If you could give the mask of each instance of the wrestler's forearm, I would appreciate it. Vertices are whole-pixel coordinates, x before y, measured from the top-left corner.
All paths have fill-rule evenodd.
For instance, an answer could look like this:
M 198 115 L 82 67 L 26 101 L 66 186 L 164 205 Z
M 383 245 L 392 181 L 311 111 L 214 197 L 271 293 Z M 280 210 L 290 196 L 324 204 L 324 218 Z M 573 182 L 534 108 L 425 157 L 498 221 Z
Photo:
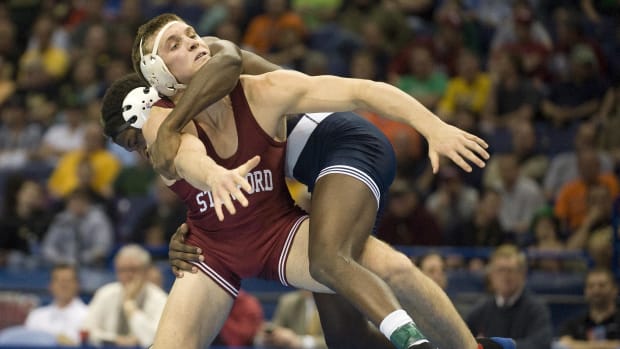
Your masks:
M 364 80 L 358 87 L 357 92 L 358 98 L 356 99 L 361 109 L 369 110 L 387 118 L 410 125 L 420 132 L 423 136 L 427 137 L 444 124 L 442 120 L 414 98 L 402 91 L 392 86 L 385 83 Z
M 198 114 L 207 107 L 221 99 L 230 93 L 236 85 L 242 68 L 241 61 L 241 56 L 238 47 L 231 43 L 230 44 L 222 43 L 219 48 L 219 51 L 204 64 L 192 79 L 183 95 L 176 105 L 174 109 L 161 125 L 160 129 L 171 130 L 177 132 L 181 132 L 186 125 Z
M 243 74 L 254 75 L 258 75 L 277 70 L 282 69 L 281 67 L 252 52 L 241 50 Z
M 181 137 L 181 142 L 176 156 L 174 160 L 174 164 L 178 175 L 196 188 L 205 191 L 209 191 L 208 176 L 218 166 L 213 159 L 207 156 L 205 146 L 197 137 L 187 133 L 183 133 Z

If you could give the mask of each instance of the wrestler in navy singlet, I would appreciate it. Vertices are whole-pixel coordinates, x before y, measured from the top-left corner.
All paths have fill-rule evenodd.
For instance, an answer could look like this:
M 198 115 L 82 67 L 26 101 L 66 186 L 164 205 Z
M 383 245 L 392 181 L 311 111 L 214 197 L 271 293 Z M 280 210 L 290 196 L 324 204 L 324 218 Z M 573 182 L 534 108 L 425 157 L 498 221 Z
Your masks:
M 287 122 L 288 141 L 286 153 L 286 175 L 308 186 L 311 193 L 316 182 L 321 176 L 331 173 L 339 173 L 355 177 L 369 187 L 377 201 L 379 216 L 387 199 L 385 195 L 395 176 L 396 168 L 396 162 L 394 152 L 391 144 L 385 135 L 374 125 L 362 117 L 352 112 L 340 112 L 336 113 L 311 113 L 288 117 Z
M 248 207 L 243 207 L 235 201 L 236 215 L 227 215 L 221 223 L 217 218 L 210 192 L 204 192 L 193 187 L 182 179 L 169 186 L 183 201 L 188 208 L 187 221 L 190 228 L 187 243 L 202 248 L 205 262 L 194 264 L 233 296 L 237 295 L 241 279 L 248 277 L 258 277 L 278 280 L 286 285 L 285 270 L 286 261 L 291 244 L 298 227 L 307 217 L 303 211 L 295 205 L 287 189 L 284 177 L 284 160 L 285 142 L 277 142 L 261 128 L 250 111 L 242 86 L 239 82 L 230 95 L 232 103 L 238 140 L 237 150 L 231 157 L 224 159 L 219 157 L 207 136 L 198 123 L 195 123 L 200 140 L 204 143 L 208 155 L 218 164 L 229 169 L 238 167 L 256 155 L 261 155 L 261 161 L 246 177 L 253 189 L 247 196 L 249 203 Z M 172 102 L 163 98 L 154 105 L 173 108 Z

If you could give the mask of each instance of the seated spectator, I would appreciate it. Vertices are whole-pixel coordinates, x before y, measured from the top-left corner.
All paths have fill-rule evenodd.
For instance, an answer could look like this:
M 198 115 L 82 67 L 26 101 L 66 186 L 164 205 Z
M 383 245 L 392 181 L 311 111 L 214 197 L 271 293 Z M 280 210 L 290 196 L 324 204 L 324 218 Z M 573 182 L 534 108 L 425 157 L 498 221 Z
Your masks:
M 126 245 L 119 250 L 114 259 L 114 264 L 117 281 L 103 286 L 97 290 L 88 306 L 88 313 L 83 327 L 88 331 L 89 341 L 95 345 L 107 345 L 137 347 L 136 346 L 146 347 L 152 344 L 158 324 L 166 302 L 167 294 L 160 288 L 147 281 L 147 271 L 151 263 L 151 258 L 148 252 L 138 245 Z
M 418 258 L 416 264 L 422 273 L 423 273 L 434 281 L 440 287 L 444 290 L 446 289 L 448 281 L 446 273 L 446 263 L 443 257 L 439 253 L 435 252 L 431 252 Z
M 97 267 L 103 266 L 105 259 L 112 248 L 114 236 L 111 222 L 101 207 L 93 203 L 93 199 L 91 193 L 85 189 L 76 189 L 67 199 L 66 208 L 55 216 L 42 242 L 41 252 L 45 261 L 53 264 L 64 263 L 82 266 Z
M 277 307 L 271 323 L 266 324 L 256 337 L 255 344 L 260 347 L 273 347 L 293 349 L 296 348 L 327 348 L 323 334 L 318 312 L 311 292 L 304 290 L 300 290 L 287 293 L 279 298 Z
M 303 21 L 300 16 L 290 10 L 286 0 L 267 0 L 264 5 L 265 13 L 254 17 L 250 22 L 247 30 L 243 39 L 243 45 L 256 52 L 263 55 L 269 52 L 273 47 L 276 41 L 285 29 L 294 30 L 301 37 L 305 39 L 306 31 Z
M 377 237 L 386 242 L 393 245 L 440 245 L 442 242 L 442 235 L 438 224 L 434 216 L 427 210 L 422 202 L 421 196 L 415 189 L 412 183 L 398 176 L 392 184 L 389 190 L 388 203 L 386 213 L 380 220 L 377 227 Z
M 83 147 L 84 139 L 84 133 L 85 105 L 73 100 L 69 100 L 64 103 L 61 113 L 62 121 L 53 125 L 49 128 L 45 132 L 37 155 L 44 160 L 53 166 L 58 162 L 59 158 L 68 152 L 78 150 Z
M 66 264 L 56 264 L 51 271 L 51 277 L 49 288 L 52 298 L 52 304 L 34 309 L 29 314 L 25 322 L 25 327 L 29 329 L 43 331 L 55 335 L 57 342 L 61 345 L 74 346 L 80 344 L 80 333 L 87 311 L 87 307 L 82 300 L 78 297 L 79 289 L 78 273 L 76 267 Z
M 491 189 L 485 189 L 475 209 L 473 219 L 469 225 L 465 225 L 462 230 L 463 242 L 469 245 L 478 246 L 497 246 L 508 241 L 508 237 L 505 231 L 503 230 L 499 220 L 499 214 L 502 204 L 501 197 L 498 191 Z
M 514 153 L 500 155 L 498 159 L 498 165 L 500 177 L 500 185 L 496 188 L 500 194 L 502 203 L 499 215 L 500 224 L 505 231 L 514 234 L 518 241 L 522 241 L 530 226 L 535 212 L 544 206 L 545 202 L 541 189 L 536 182 L 520 174 L 518 159 Z
M 561 187 L 567 183 L 578 178 L 579 174 L 577 156 L 579 151 L 586 148 L 596 148 L 599 135 L 596 124 L 589 122 L 584 122 L 579 125 L 573 141 L 574 146 L 574 150 L 561 153 L 552 158 L 547 171 L 545 175 L 543 185 L 545 196 L 548 201 L 554 201 Z M 604 151 L 599 151 L 598 154 L 602 174 L 613 171 L 613 162 L 610 156 Z
M 447 245 L 456 245 L 463 244 L 461 228 L 465 225 L 469 225 L 473 218 L 474 212 L 479 200 L 479 195 L 477 190 L 463 183 L 460 173 L 455 167 L 447 164 L 439 169 L 439 181 L 437 190 L 429 196 L 426 202 L 426 207 L 431 214 L 437 219 L 443 236 L 443 243 Z
M 35 153 L 41 140 L 42 131 L 38 124 L 30 123 L 29 115 L 27 114 L 25 96 L 19 94 L 15 94 L 7 100 L 0 110 L 0 169 L 4 170 L 19 169 L 26 165 Z
M 549 90 L 549 94 L 542 103 L 542 109 L 543 115 L 552 127 L 559 128 L 566 125 L 570 125 L 579 121 L 590 120 L 598 110 L 601 103 L 609 87 L 599 74 L 597 61 L 594 53 L 588 46 L 581 44 L 575 46 L 572 50 L 570 56 L 570 70 L 569 79 L 551 84 Z
M 484 128 L 487 132 L 491 132 L 497 128 L 505 128 L 513 126 L 520 123 L 532 121 L 539 107 L 542 97 L 541 93 L 523 73 L 522 61 L 520 57 L 506 52 L 501 52 L 494 62 L 494 78 L 493 87 L 490 92 L 491 93 L 484 108 L 482 119 L 484 123 Z
M 533 269 L 551 272 L 558 272 L 564 270 L 564 264 L 561 259 L 553 258 L 553 254 L 560 253 L 567 250 L 566 243 L 559 238 L 559 230 L 558 223 L 553 214 L 553 208 L 546 206 L 538 211 L 535 215 L 532 223 L 533 243 L 529 248 L 529 252 L 537 256 L 532 260 L 531 265 Z
M 527 261 L 525 255 L 514 245 L 503 245 L 494 250 L 490 258 L 489 265 L 489 280 L 491 289 L 493 293 L 478 303 L 471 311 L 465 319 L 474 336 L 494 336 L 507 337 L 515 339 L 517 348 L 540 349 L 548 349 L 551 343 L 552 333 L 550 314 L 545 304 L 526 289 L 527 271 Z
M 412 49 L 409 62 L 408 72 L 391 77 L 392 83 L 399 88 L 412 96 L 430 110 L 434 110 L 438 102 L 445 91 L 447 84 L 447 76 L 442 71 L 438 70 L 434 62 L 434 58 L 429 48 L 423 46 L 419 46 Z
M 240 291 L 234 302 L 228 317 L 212 345 L 222 345 L 234 347 L 241 346 L 252 346 L 254 339 L 258 334 L 263 323 L 263 313 L 261 305 L 257 298 L 244 291 Z
M 588 306 L 587 312 L 566 321 L 559 330 L 560 337 L 558 341 L 562 348 L 573 349 L 608 348 L 617 348 L 620 344 L 620 314 L 617 308 L 618 287 L 613 274 L 609 269 L 597 268 L 587 272 L 584 288 L 584 296 Z
M 112 154 L 105 149 L 105 141 L 101 127 L 98 123 L 92 122 L 85 126 L 84 137 L 84 148 L 66 153 L 59 161 L 57 166 L 49 178 L 48 185 L 50 192 L 57 197 L 63 198 L 76 189 L 76 188 L 85 186 L 103 197 L 109 197 L 112 193 L 112 185 L 120 169 L 120 163 Z
M 444 94 L 437 107 L 437 114 L 445 120 L 449 122 L 453 121 L 458 111 L 463 110 L 471 112 L 478 117 L 487 103 L 488 98 L 491 85 L 491 81 L 488 75 L 480 70 L 479 60 L 474 52 L 466 50 L 462 50 L 458 57 L 458 75 L 450 79 Z
M 620 192 L 619 182 L 617 178 L 613 173 L 601 173 L 600 159 L 595 149 L 583 149 L 578 152 L 577 157 L 579 172 L 579 178 L 567 183 L 561 188 L 555 203 L 555 215 L 559 218 L 564 230 L 570 232 L 575 232 L 585 220 L 588 212 L 588 204 L 587 199 L 588 191 L 593 187 L 599 185 L 604 185 L 607 189 L 612 197 L 616 197 Z
M 44 190 L 40 184 L 32 180 L 26 179 L 19 175 L 7 178 L 4 201 L 4 211 L 0 219 L 0 266 L 32 266 L 39 261 L 35 256 L 36 250 L 49 226 L 52 216 L 48 206 Z
M 519 169 L 521 175 L 531 179 L 537 183 L 541 183 L 544 176 L 547 170 L 549 161 L 548 157 L 540 152 L 537 147 L 537 137 L 536 132 L 532 123 L 528 121 L 515 124 L 511 129 L 511 150 L 517 158 Z M 483 185 L 486 187 L 498 187 L 501 181 L 499 173 L 499 161 L 500 157 L 491 157 L 485 167 L 483 177 Z

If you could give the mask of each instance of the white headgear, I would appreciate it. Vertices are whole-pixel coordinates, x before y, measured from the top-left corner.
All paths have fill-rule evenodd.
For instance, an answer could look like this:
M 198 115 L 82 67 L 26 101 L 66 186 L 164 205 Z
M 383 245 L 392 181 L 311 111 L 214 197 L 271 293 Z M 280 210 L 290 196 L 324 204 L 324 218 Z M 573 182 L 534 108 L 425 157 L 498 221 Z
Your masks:
M 123 100 L 122 105 L 122 114 L 124 119 L 129 126 L 137 128 L 142 128 L 148 117 L 150 110 L 154 103 L 158 101 L 160 98 L 157 92 L 154 88 L 146 87 L 137 87 L 130 91 Z
M 166 96 L 171 96 L 175 94 L 178 89 L 182 89 L 187 86 L 183 84 L 179 84 L 174 75 L 170 72 L 162 58 L 157 55 L 158 46 L 163 34 L 168 27 L 180 21 L 170 21 L 160 29 L 155 39 L 151 54 L 144 55 L 142 47 L 143 38 L 140 39 L 140 69 L 143 75 L 150 85 L 156 88 L 159 93 Z

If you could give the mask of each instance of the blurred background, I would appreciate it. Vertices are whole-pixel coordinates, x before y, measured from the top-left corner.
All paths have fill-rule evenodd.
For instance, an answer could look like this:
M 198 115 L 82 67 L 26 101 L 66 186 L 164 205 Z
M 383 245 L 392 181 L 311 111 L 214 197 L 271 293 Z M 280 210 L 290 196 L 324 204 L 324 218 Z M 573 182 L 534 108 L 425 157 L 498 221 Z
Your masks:
M 83 302 L 81 310 L 66 316 L 75 323 L 72 330 L 49 329 L 50 317 L 29 329 L 53 334 L 48 344 L 100 344 L 80 325 L 96 290 L 120 278 L 117 251 L 130 243 L 146 250 L 153 261 L 139 268 L 166 293 L 174 278 L 167 264 L 167 242 L 185 218 L 184 206 L 137 154 L 128 153 L 104 138 L 99 121 L 101 99 L 109 84 L 131 71 L 131 48 L 138 26 L 159 13 L 175 12 L 204 36 L 213 35 L 260 54 L 274 63 L 312 75 L 329 74 L 387 82 L 410 94 L 445 121 L 485 138 L 492 156 L 486 167 L 466 174 L 446 160 L 437 175 L 432 175 L 425 140 L 412 128 L 359 110 L 390 138 L 398 158 L 398 176 L 390 190 L 390 205 L 379 225 L 377 236 L 407 253 L 415 263 L 431 252 L 439 255 L 438 278 L 465 319 L 479 300 L 501 289 L 494 280 L 489 257 L 499 249 L 512 248 L 524 256 L 523 285 L 545 304 L 552 334 L 547 347 L 566 345 L 557 340 L 567 334 L 566 321 L 593 310 L 592 295 L 586 292 L 591 270 L 610 270 L 611 291 L 607 294 L 615 312 L 619 271 L 618 240 L 620 148 L 620 1 L 612 0 L 35 0 L 0 1 L 0 330 L 0 346 L 15 341 L 34 308 L 62 303 L 58 297 Z M 262 345 L 260 338 L 266 323 L 286 327 L 277 317 L 279 300 L 293 290 L 268 282 L 249 280 L 244 284 L 254 319 L 253 332 L 236 342 L 228 335 L 218 339 L 220 345 Z M 609 348 L 620 347 L 620 315 L 590 326 L 586 340 L 608 341 Z M 289 182 L 292 195 L 305 208 L 310 197 L 299 183 Z M 143 346 L 139 341 L 106 341 L 106 345 Z M 299 347 L 299 341 L 278 343 L 277 347 Z M 294 333 L 300 338 L 315 330 L 301 328 Z

